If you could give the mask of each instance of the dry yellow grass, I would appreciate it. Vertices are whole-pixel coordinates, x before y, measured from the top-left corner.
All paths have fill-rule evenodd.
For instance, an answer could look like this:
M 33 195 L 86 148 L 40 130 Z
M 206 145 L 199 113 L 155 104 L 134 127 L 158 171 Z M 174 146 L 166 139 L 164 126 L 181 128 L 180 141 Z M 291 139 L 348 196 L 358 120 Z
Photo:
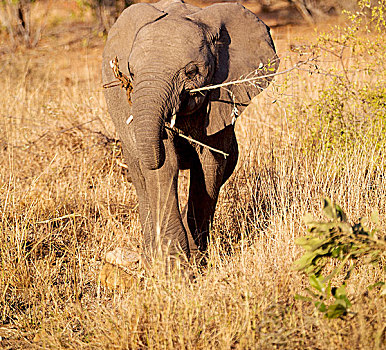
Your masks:
M 384 278 L 382 266 L 360 268 L 354 272 L 348 287 L 349 295 L 354 301 L 353 313 L 346 320 L 326 320 L 306 303 L 294 300 L 294 295 L 303 291 L 307 282 L 303 275 L 294 271 L 292 264 L 302 253 L 293 240 L 306 232 L 301 216 L 309 212 L 320 218 L 321 198 L 330 197 L 339 202 L 352 222 L 370 214 L 373 209 L 378 209 L 381 219 L 381 229 L 385 230 L 386 206 L 385 150 L 369 143 L 356 143 L 352 154 L 343 149 L 317 148 L 311 152 L 305 152 L 304 145 L 308 136 L 307 120 L 299 121 L 290 113 L 296 108 L 304 108 L 309 100 L 316 97 L 318 88 L 329 84 L 328 77 L 309 77 L 307 73 L 291 74 L 284 95 L 279 95 L 271 89 L 263 94 L 238 122 L 237 129 L 241 153 L 237 170 L 222 190 L 213 227 L 208 266 L 198 274 L 195 283 L 188 283 L 179 275 L 166 277 L 155 265 L 152 275 L 147 275 L 124 294 L 108 292 L 98 285 L 98 275 L 106 252 L 118 246 L 127 246 L 136 249 L 141 243 L 137 201 L 132 185 L 124 180 L 124 169 L 117 164 L 119 149 L 112 140 L 115 134 L 107 113 L 100 85 L 100 59 L 104 40 L 94 35 L 79 41 L 75 29 L 62 36 L 45 39 L 37 49 L 5 53 L 1 55 L 0 106 L 0 347 L 8 349 L 23 348 L 104 348 L 275 349 L 381 349 L 385 340 L 385 300 L 374 291 L 367 291 L 367 285 Z M 287 28 L 273 33 L 281 57 L 288 55 L 290 45 L 308 43 L 313 35 Z M 281 70 L 297 58 L 292 55 L 282 62 Z M 181 184 L 181 192 L 186 186 L 186 175 Z

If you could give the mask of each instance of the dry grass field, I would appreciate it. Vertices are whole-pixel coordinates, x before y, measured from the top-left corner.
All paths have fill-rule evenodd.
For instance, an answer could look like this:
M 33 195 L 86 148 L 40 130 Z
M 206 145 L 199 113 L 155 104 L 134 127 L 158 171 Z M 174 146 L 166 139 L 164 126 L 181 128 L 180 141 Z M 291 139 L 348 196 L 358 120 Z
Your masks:
M 120 349 L 135 348 L 164 349 L 380 349 L 385 346 L 386 302 L 377 289 L 369 290 L 368 285 L 385 280 L 384 260 L 375 265 L 361 265 L 353 271 L 347 285 L 348 296 L 354 305 L 344 319 L 326 319 L 312 304 L 293 298 L 308 286 L 308 277 L 294 269 L 293 264 L 304 252 L 293 241 L 307 232 L 302 217 L 308 212 L 320 220 L 323 197 L 331 198 L 342 206 L 352 224 L 378 210 L 381 236 L 386 231 L 386 42 L 377 31 L 354 33 L 345 43 L 340 58 L 322 49 L 314 72 L 298 70 L 277 77 L 273 85 L 258 97 L 238 121 L 237 131 L 241 155 L 236 171 L 222 190 L 213 226 L 207 267 L 197 270 L 197 279 L 190 284 L 180 275 L 166 276 L 156 265 L 152 272 L 134 280 L 131 289 L 124 293 L 108 291 L 99 285 L 98 277 L 106 252 L 120 246 L 140 249 L 141 237 L 136 195 L 132 185 L 125 180 L 125 169 L 118 165 L 121 157 L 113 126 L 107 113 L 100 81 L 101 55 L 105 39 L 95 31 L 90 18 L 82 19 L 58 11 L 48 22 L 46 34 L 36 48 L 10 50 L 4 32 L 0 50 L 0 348 L 9 349 L 93 349 L 97 348 Z M 284 27 L 273 30 L 273 37 L 282 60 L 280 70 L 291 67 L 313 49 L 309 45 L 317 42 L 318 31 L 332 32 L 334 36 L 318 43 L 335 53 L 335 36 L 341 39 L 344 33 L 324 23 L 315 31 L 307 27 Z M 186 191 L 187 173 L 181 177 L 181 192 Z M 345 76 L 340 86 L 333 75 Z

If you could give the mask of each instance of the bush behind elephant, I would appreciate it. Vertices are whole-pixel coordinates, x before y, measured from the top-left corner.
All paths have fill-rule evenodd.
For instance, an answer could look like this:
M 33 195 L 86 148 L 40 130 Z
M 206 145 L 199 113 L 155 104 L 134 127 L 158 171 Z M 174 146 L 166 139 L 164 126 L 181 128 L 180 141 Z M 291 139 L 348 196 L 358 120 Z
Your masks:
M 110 30 L 103 55 L 102 74 L 104 84 L 115 80 L 110 61 L 117 56 L 121 72 L 129 79 L 133 89 L 130 95 L 118 86 L 105 90 L 107 105 L 122 144 L 125 161 L 139 200 L 140 218 L 144 236 L 143 255 L 146 261 L 159 254 L 174 257 L 183 255 L 187 258 L 194 252 L 207 250 L 209 230 L 220 188 L 232 173 L 237 163 L 238 149 L 234 129 L 235 111 L 241 112 L 255 95 L 269 84 L 269 79 L 261 80 L 259 86 L 251 84 L 234 85 L 205 91 L 190 92 L 194 89 L 234 80 L 254 71 L 264 74 L 263 66 L 271 65 L 270 72 L 276 71 L 279 61 L 267 26 L 252 13 L 237 3 L 215 4 L 203 9 L 185 3 L 179 0 L 164 0 L 153 4 L 142 3 L 131 6 L 124 11 Z M 182 169 L 190 169 L 190 182 L 187 208 L 180 214 L 177 190 L 178 172 Z M 221 154 L 179 136 L 176 130 L 200 142 L 229 154 L 226 158 Z

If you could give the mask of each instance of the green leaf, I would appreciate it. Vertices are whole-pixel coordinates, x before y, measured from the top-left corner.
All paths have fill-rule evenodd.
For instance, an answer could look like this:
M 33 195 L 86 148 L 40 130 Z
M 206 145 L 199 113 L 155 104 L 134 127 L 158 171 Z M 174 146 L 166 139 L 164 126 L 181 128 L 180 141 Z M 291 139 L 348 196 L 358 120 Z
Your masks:
M 307 252 L 299 259 L 294 262 L 294 263 L 296 270 L 303 270 L 312 264 L 313 259 L 315 258 L 317 254 L 314 252 Z
M 348 299 L 346 292 L 346 290 L 345 285 L 343 285 L 333 291 L 332 294 L 336 299 L 334 303 L 339 304 L 347 308 L 351 307 L 351 303 Z
M 351 305 L 352 304 L 348 301 L 347 297 L 341 297 L 343 298 L 339 298 L 335 300 L 334 304 L 336 305 L 340 305 L 347 310 Z
M 377 209 L 375 209 L 371 214 L 370 219 L 371 217 L 371 221 L 376 225 L 379 226 L 380 222 L 379 215 L 379 213 Z
M 327 218 L 331 219 L 335 219 L 337 218 L 336 215 L 334 208 L 330 199 L 325 198 L 324 201 L 324 205 L 323 212 Z
M 349 234 L 353 231 L 351 226 L 345 222 L 338 222 L 340 223 L 336 223 L 336 226 L 340 228 L 342 232 Z
M 328 307 L 328 309 L 326 313 L 326 317 L 331 319 L 334 318 L 338 318 L 344 316 L 347 312 L 347 308 L 340 304 L 339 303 L 337 304 L 334 303 Z
M 313 275 L 309 277 L 309 279 L 310 285 L 322 293 L 325 293 L 326 287 L 324 283 L 323 282 L 324 277 L 322 276 L 316 277 L 318 276 Z
M 308 213 L 304 215 L 303 218 L 303 222 L 307 225 L 308 225 L 314 222 L 314 218 L 313 218 L 312 214 Z
M 339 258 L 340 256 L 341 250 L 342 252 L 342 247 L 338 246 L 339 247 L 334 248 L 331 253 L 331 256 L 334 258 Z
M 301 237 L 295 240 L 295 244 L 302 246 L 305 250 L 309 251 L 313 251 L 317 249 L 322 245 L 323 245 L 325 241 L 316 237 L 312 237 L 306 236 L 308 237 Z
M 338 204 L 335 204 L 335 210 L 337 218 L 342 222 L 347 222 L 347 217 L 343 210 L 342 209 Z
M 343 285 L 338 288 L 334 290 L 333 295 L 336 298 L 338 298 L 342 296 L 346 296 L 346 290 L 345 285 Z
M 335 229 L 336 232 L 337 223 L 335 222 L 323 222 L 321 223 L 316 223 L 309 227 L 310 232 L 316 232 L 322 234 L 329 234 Z
M 325 296 L 326 298 L 330 298 L 331 296 L 332 287 L 331 286 L 331 281 L 329 281 L 325 292 Z
M 377 287 L 381 287 L 381 292 L 383 288 L 384 290 L 385 284 L 385 282 L 381 281 L 380 281 L 376 283 L 368 286 L 367 288 L 370 290 L 372 290 Z
M 319 273 L 321 269 L 321 267 L 315 265 L 311 265 L 307 267 L 303 270 L 307 275 L 316 274 L 314 275 L 319 275 Z
M 314 293 L 313 291 L 308 288 L 305 289 L 305 290 L 308 294 L 312 296 L 313 300 L 318 299 L 318 300 L 323 297 L 322 295 Z
M 315 307 L 319 310 L 318 311 L 322 312 L 326 312 L 328 308 L 327 307 L 325 304 L 325 303 L 319 301 L 314 303 Z
M 318 256 L 323 256 L 330 253 L 331 247 L 329 246 L 324 247 L 326 248 L 321 247 L 314 251 L 317 255 Z M 324 244 L 323 246 L 325 246 Z
M 296 294 L 295 296 L 295 300 L 298 300 L 312 302 L 313 300 L 313 298 L 309 297 L 301 296 L 303 295 Z
M 300 237 L 295 240 L 295 244 L 298 245 L 303 246 L 308 244 L 309 238 L 307 237 Z

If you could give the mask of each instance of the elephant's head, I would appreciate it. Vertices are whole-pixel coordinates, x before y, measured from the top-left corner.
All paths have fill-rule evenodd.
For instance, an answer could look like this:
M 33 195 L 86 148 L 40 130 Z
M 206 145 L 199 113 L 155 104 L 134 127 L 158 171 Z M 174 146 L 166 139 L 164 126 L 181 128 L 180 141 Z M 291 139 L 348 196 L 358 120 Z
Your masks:
M 178 0 L 165 0 L 156 4 L 139 4 L 131 6 L 122 14 L 110 32 L 104 55 L 104 82 L 113 80 L 107 62 L 117 55 L 121 66 L 126 74 L 130 74 L 133 80 L 132 106 L 129 113 L 133 115 L 133 122 L 129 127 L 135 128 L 136 144 L 143 163 L 148 169 L 156 169 L 162 166 L 165 155 L 163 139 L 165 121 L 169 121 L 173 114 L 189 115 L 201 108 L 207 110 L 206 131 L 207 135 L 214 134 L 232 123 L 232 114 L 235 104 L 240 112 L 252 98 L 268 85 L 268 80 L 261 81 L 260 86 L 247 84 L 202 92 L 190 93 L 192 89 L 238 79 L 266 65 L 271 61 L 271 72 L 277 69 L 278 61 L 268 28 L 252 13 L 239 4 L 217 4 L 201 9 L 185 4 Z M 110 102 L 109 109 L 117 107 L 114 102 Z

